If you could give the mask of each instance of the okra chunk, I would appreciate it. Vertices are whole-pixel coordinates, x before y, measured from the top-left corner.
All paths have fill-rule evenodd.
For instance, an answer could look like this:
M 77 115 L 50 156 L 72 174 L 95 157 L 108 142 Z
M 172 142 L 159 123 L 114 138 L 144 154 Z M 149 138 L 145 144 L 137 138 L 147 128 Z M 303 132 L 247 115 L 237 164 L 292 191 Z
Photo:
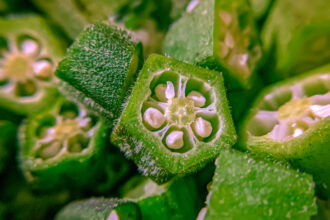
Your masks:
M 311 175 L 293 170 L 283 164 L 253 155 L 244 153 L 232 149 L 226 150 L 220 154 L 216 161 L 216 169 L 206 202 L 207 206 L 200 213 L 198 220 L 229 219 L 291 219 L 308 219 L 317 213 L 317 208 L 314 195 L 314 183 Z
M 246 88 L 251 88 L 253 82 L 254 74 L 261 56 L 261 49 L 258 38 L 258 34 L 255 26 L 251 8 L 247 0 L 226 1 L 216 0 L 207 0 L 205 1 L 192 1 L 187 8 L 187 13 L 182 16 L 177 22 L 173 24 L 166 37 L 164 43 L 164 54 L 189 63 L 207 67 L 224 73 L 225 82 L 229 89 Z
M 152 177 L 158 182 L 166 181 L 171 176 L 178 174 L 186 174 L 204 166 L 206 162 L 212 160 L 223 146 L 231 146 L 235 141 L 236 137 L 225 94 L 222 77 L 219 73 L 186 64 L 176 60 L 153 54 L 146 62 L 142 70 L 125 109 L 112 135 L 112 142 L 117 145 L 136 163 L 143 174 Z
M 95 219 L 120 220 L 138 220 L 142 219 L 140 210 L 138 206 L 134 202 L 118 199 L 90 198 L 92 199 L 87 199 L 79 201 L 75 201 L 70 203 L 59 211 L 54 219 L 61 220 L 70 220 L 74 219 L 87 220 Z
M 21 144 L 20 149 L 21 166 L 28 181 L 36 190 L 44 191 L 48 191 L 71 188 L 78 190 L 94 187 L 92 190 L 96 191 L 104 185 L 112 185 L 124 175 L 121 171 L 123 169 L 127 171 L 126 161 L 119 160 L 120 155 L 116 155 L 117 159 L 112 158 L 108 149 L 107 140 L 109 130 L 103 122 L 89 112 L 83 107 L 69 101 L 61 97 L 55 104 L 45 111 L 31 117 L 23 124 L 20 133 L 20 140 Z M 114 177 L 110 180 L 108 175 L 113 175 L 118 173 L 118 178 Z M 62 176 L 69 177 L 63 179 Z M 114 166 L 114 160 L 116 165 Z
M 276 84 L 264 90 L 255 103 L 242 124 L 240 130 L 241 135 L 239 145 L 243 148 L 256 152 L 261 152 L 271 154 L 276 157 L 289 160 L 292 164 L 300 169 L 313 174 L 317 185 L 318 193 L 327 198 L 329 197 L 330 175 L 329 169 L 330 165 L 328 158 L 330 154 L 330 149 L 327 147 L 330 143 L 329 133 L 330 117 L 330 68 L 327 66 L 302 76 Z
M 132 85 L 135 81 L 142 59 L 141 44 L 133 42 L 127 34 L 127 33 L 114 27 L 103 24 L 95 24 L 88 27 L 79 37 L 69 49 L 65 57 L 60 63 L 56 71 L 56 75 L 61 79 L 60 85 L 63 93 L 84 105 L 98 115 L 104 118 L 109 125 L 113 126 L 114 120 L 118 119 L 122 109 L 122 106 L 129 94 Z
M 54 84 L 54 71 L 58 60 L 64 53 L 65 48 L 63 43 L 57 39 L 57 36 L 41 18 L 33 16 L 26 16 L 26 17 L 6 19 L 0 19 L 0 107 L 25 115 L 39 111 L 53 101 L 57 94 L 57 90 Z

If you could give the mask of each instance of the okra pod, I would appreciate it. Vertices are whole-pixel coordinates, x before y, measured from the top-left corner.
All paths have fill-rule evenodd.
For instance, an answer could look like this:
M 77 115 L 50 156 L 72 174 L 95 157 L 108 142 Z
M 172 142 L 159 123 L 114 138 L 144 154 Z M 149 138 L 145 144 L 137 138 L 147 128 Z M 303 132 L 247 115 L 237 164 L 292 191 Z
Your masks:
M 316 183 L 319 195 L 326 198 L 330 197 L 330 162 L 329 158 L 330 154 L 330 128 L 330 66 L 326 66 L 305 74 L 273 85 L 265 89 L 256 100 L 251 109 L 247 113 L 239 129 L 239 146 L 243 149 L 247 149 L 253 152 L 274 155 L 272 156 L 290 161 L 292 165 L 304 171 L 312 174 Z
M 216 162 L 216 169 L 209 194 L 207 200 L 206 215 L 197 219 L 211 220 L 218 219 L 282 219 L 310 219 L 311 216 L 317 213 L 317 209 L 314 196 L 314 182 L 309 174 L 303 173 L 290 169 L 282 164 L 263 158 L 254 156 L 231 149 L 222 152 Z
M 81 103 L 91 110 L 105 119 L 110 127 L 119 116 L 122 110 L 122 106 L 130 92 L 131 87 L 135 80 L 143 59 L 141 55 L 141 44 L 133 42 L 125 32 L 114 27 L 102 23 L 89 26 L 69 49 L 65 57 L 60 63 L 56 71 L 56 75 L 62 80 L 61 85 L 63 93 Z
M 222 1 L 223 0 L 205 0 L 203 1 L 194 1 L 188 6 L 187 11 L 179 20 L 172 25 L 166 36 L 164 43 L 164 54 L 185 62 L 202 66 L 219 71 L 223 72 L 226 84 L 230 90 L 240 88 L 251 88 L 261 55 L 261 48 L 259 43 L 258 34 L 254 22 L 254 18 L 249 4 L 247 0 Z
M 202 168 L 208 162 L 215 158 L 220 151 L 222 147 L 234 145 L 236 138 L 235 130 L 229 110 L 222 77 L 219 73 L 181 62 L 174 59 L 157 55 L 151 55 L 145 63 L 124 110 L 111 136 L 112 143 L 118 145 L 122 151 L 138 165 L 139 169 L 144 175 L 152 177 L 157 182 L 165 182 L 173 175 L 184 175 Z

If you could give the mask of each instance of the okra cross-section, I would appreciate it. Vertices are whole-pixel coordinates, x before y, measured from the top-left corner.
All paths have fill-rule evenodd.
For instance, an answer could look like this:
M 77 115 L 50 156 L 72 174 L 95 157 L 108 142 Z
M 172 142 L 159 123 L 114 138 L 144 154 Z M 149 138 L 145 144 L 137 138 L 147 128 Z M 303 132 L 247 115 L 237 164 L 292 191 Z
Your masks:
M 122 106 L 128 95 L 132 85 L 135 81 L 141 62 L 142 51 L 141 44 L 133 42 L 125 32 L 114 27 L 103 24 L 96 24 L 89 26 L 69 49 L 65 57 L 59 64 L 56 74 L 61 80 L 62 89 L 63 93 L 85 105 L 88 108 L 104 118 L 112 127 L 114 120 L 118 119 L 122 109 Z
M 21 166 L 28 181 L 32 186 L 38 190 L 43 191 L 53 190 L 72 187 L 76 190 L 84 189 L 88 187 L 96 191 L 98 186 L 105 183 L 101 182 L 107 172 L 109 162 L 107 159 L 106 145 L 109 131 L 106 125 L 88 112 L 81 106 L 75 104 L 61 97 L 51 108 L 47 110 L 29 118 L 22 126 L 20 132 L 20 152 Z
M 229 89 L 246 88 L 251 88 L 256 69 L 261 56 L 261 48 L 259 43 L 258 36 L 254 21 L 252 10 L 247 0 L 236 0 L 232 1 L 214 0 L 207 0 L 203 1 L 192 1 L 187 9 L 187 13 L 182 16 L 177 22 L 173 24 L 166 37 L 164 43 L 164 54 L 186 62 L 208 67 L 224 73 L 225 82 Z
M 243 148 L 256 152 L 261 152 L 271 154 L 276 157 L 287 159 L 295 166 L 307 172 L 312 173 L 316 182 L 318 192 L 328 199 L 330 194 L 329 188 L 330 184 L 330 163 L 329 159 L 330 151 L 330 132 L 329 128 L 330 124 L 330 65 L 305 75 L 277 84 L 266 89 L 259 97 L 246 117 L 240 128 L 240 138 L 239 145 Z
M 197 67 L 169 58 L 158 55 L 152 55 L 147 60 L 134 87 L 126 107 L 112 135 L 112 142 L 120 147 L 128 157 L 132 158 L 144 175 L 150 176 L 158 182 L 166 181 L 170 176 L 178 174 L 182 175 L 196 170 L 215 158 L 222 147 L 234 144 L 236 137 L 226 97 L 222 78 L 219 73 Z
M 283 164 L 253 155 L 244 153 L 234 150 L 226 150 L 220 154 L 216 161 L 216 169 L 206 203 L 207 203 L 206 211 L 201 211 L 200 216 L 197 220 L 230 219 L 267 219 L 271 220 L 286 219 L 310 219 L 311 216 L 317 213 L 317 209 L 314 196 L 314 183 L 311 175 L 290 169 Z
M 41 18 L 32 16 L 26 16 L 26 17 L 6 19 L 0 19 L 0 105 L 1 107 L 15 112 L 19 114 L 30 114 L 44 108 L 53 101 L 57 94 L 57 91 L 54 85 L 54 73 L 58 59 L 64 54 L 64 45 L 55 37 L 57 37 Z

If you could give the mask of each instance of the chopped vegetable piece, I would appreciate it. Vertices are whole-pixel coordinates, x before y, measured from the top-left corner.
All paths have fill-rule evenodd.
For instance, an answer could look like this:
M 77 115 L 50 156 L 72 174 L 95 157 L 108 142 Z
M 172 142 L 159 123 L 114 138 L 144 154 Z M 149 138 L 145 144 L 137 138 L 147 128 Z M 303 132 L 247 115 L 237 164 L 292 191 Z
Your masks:
M 328 199 L 330 195 L 330 162 L 329 158 L 330 154 L 330 132 L 329 128 L 330 124 L 330 65 L 306 74 L 271 86 L 262 92 L 253 105 L 240 127 L 240 139 L 239 144 L 241 148 L 249 150 L 253 152 L 270 154 L 278 158 L 289 160 L 296 167 L 304 171 L 312 174 L 316 182 L 318 194 Z
M 79 38 L 70 48 L 64 59 L 60 62 L 56 74 L 61 79 L 62 91 L 70 97 L 78 101 L 105 119 L 109 126 L 113 126 L 114 120 L 118 119 L 122 109 L 122 106 L 130 92 L 130 89 L 135 80 L 142 61 L 141 55 L 141 44 L 137 44 L 131 41 L 125 32 L 114 27 L 103 24 L 96 24 L 90 26 L 81 34 Z
M 21 115 L 25 115 L 37 112 L 48 106 L 57 97 L 57 89 L 55 88 L 53 75 L 58 59 L 64 54 L 65 48 L 62 42 L 56 38 L 57 36 L 40 17 L 34 16 L 25 16 L 14 18 L 0 18 L 0 106 Z
M 55 220 L 72 220 L 76 219 L 83 220 L 116 220 L 141 220 L 141 214 L 138 206 L 133 202 L 117 199 L 92 198 L 85 200 L 72 202 L 66 206 L 59 212 L 55 218 Z
M 220 155 L 216 162 L 217 166 L 207 201 L 207 209 L 204 220 L 225 219 L 304 219 L 308 219 L 317 212 L 314 195 L 314 183 L 310 175 L 293 170 L 278 163 L 259 158 L 234 150 L 225 150 Z
M 251 88 L 255 72 L 260 59 L 261 51 L 258 38 L 257 31 L 254 24 L 254 18 L 251 12 L 251 9 L 247 0 L 222 1 L 220 0 L 205 0 L 201 1 L 192 1 L 197 3 L 187 7 L 188 12 L 181 17 L 177 22 L 173 24 L 166 36 L 164 43 L 164 54 L 189 63 L 207 67 L 224 73 L 225 81 L 229 89 L 246 88 Z
M 166 182 L 170 176 L 187 174 L 203 167 L 208 162 L 216 157 L 222 147 L 235 144 L 236 137 L 225 94 L 222 77 L 219 73 L 197 67 L 169 58 L 157 55 L 151 55 L 146 62 L 134 87 L 126 108 L 123 113 L 112 135 L 112 142 L 117 145 L 136 163 L 143 174 L 151 177 L 158 182 Z

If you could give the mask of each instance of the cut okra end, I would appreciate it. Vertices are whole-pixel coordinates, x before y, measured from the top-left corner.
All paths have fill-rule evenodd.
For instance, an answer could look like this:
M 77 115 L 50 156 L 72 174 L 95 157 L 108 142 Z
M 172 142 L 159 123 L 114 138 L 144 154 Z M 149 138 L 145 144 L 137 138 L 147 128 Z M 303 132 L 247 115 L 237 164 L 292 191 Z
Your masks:
M 306 74 L 274 85 L 267 89 L 259 96 L 244 120 L 240 127 L 240 134 L 239 146 L 250 151 L 270 154 L 278 158 L 282 158 L 291 162 L 293 166 L 298 168 L 306 172 L 313 174 L 316 182 L 318 195 L 324 198 L 329 198 L 330 174 L 324 167 L 330 167 L 329 163 L 325 162 L 330 154 L 329 148 L 325 147 L 330 143 L 328 127 L 330 123 L 330 82 L 329 65 Z
M 42 19 L 31 16 L 27 16 L 22 18 L 2 19 L 0 21 L 0 37 L 0 103 L 2 107 L 7 108 L 20 114 L 30 114 L 44 108 L 47 104 L 52 101 L 57 94 L 57 91 L 54 85 L 54 73 L 57 60 L 63 54 L 64 48 L 60 42 L 56 39 L 56 35 L 52 32 Z
M 167 176 L 191 172 L 216 156 L 218 151 L 224 146 L 231 146 L 235 141 L 236 137 L 226 99 L 221 75 L 215 72 L 190 65 L 168 58 L 153 54 L 146 62 L 121 118 L 112 135 L 112 141 L 116 144 L 131 158 L 139 165 L 140 169 L 145 175 L 154 177 L 159 182 L 167 180 Z

